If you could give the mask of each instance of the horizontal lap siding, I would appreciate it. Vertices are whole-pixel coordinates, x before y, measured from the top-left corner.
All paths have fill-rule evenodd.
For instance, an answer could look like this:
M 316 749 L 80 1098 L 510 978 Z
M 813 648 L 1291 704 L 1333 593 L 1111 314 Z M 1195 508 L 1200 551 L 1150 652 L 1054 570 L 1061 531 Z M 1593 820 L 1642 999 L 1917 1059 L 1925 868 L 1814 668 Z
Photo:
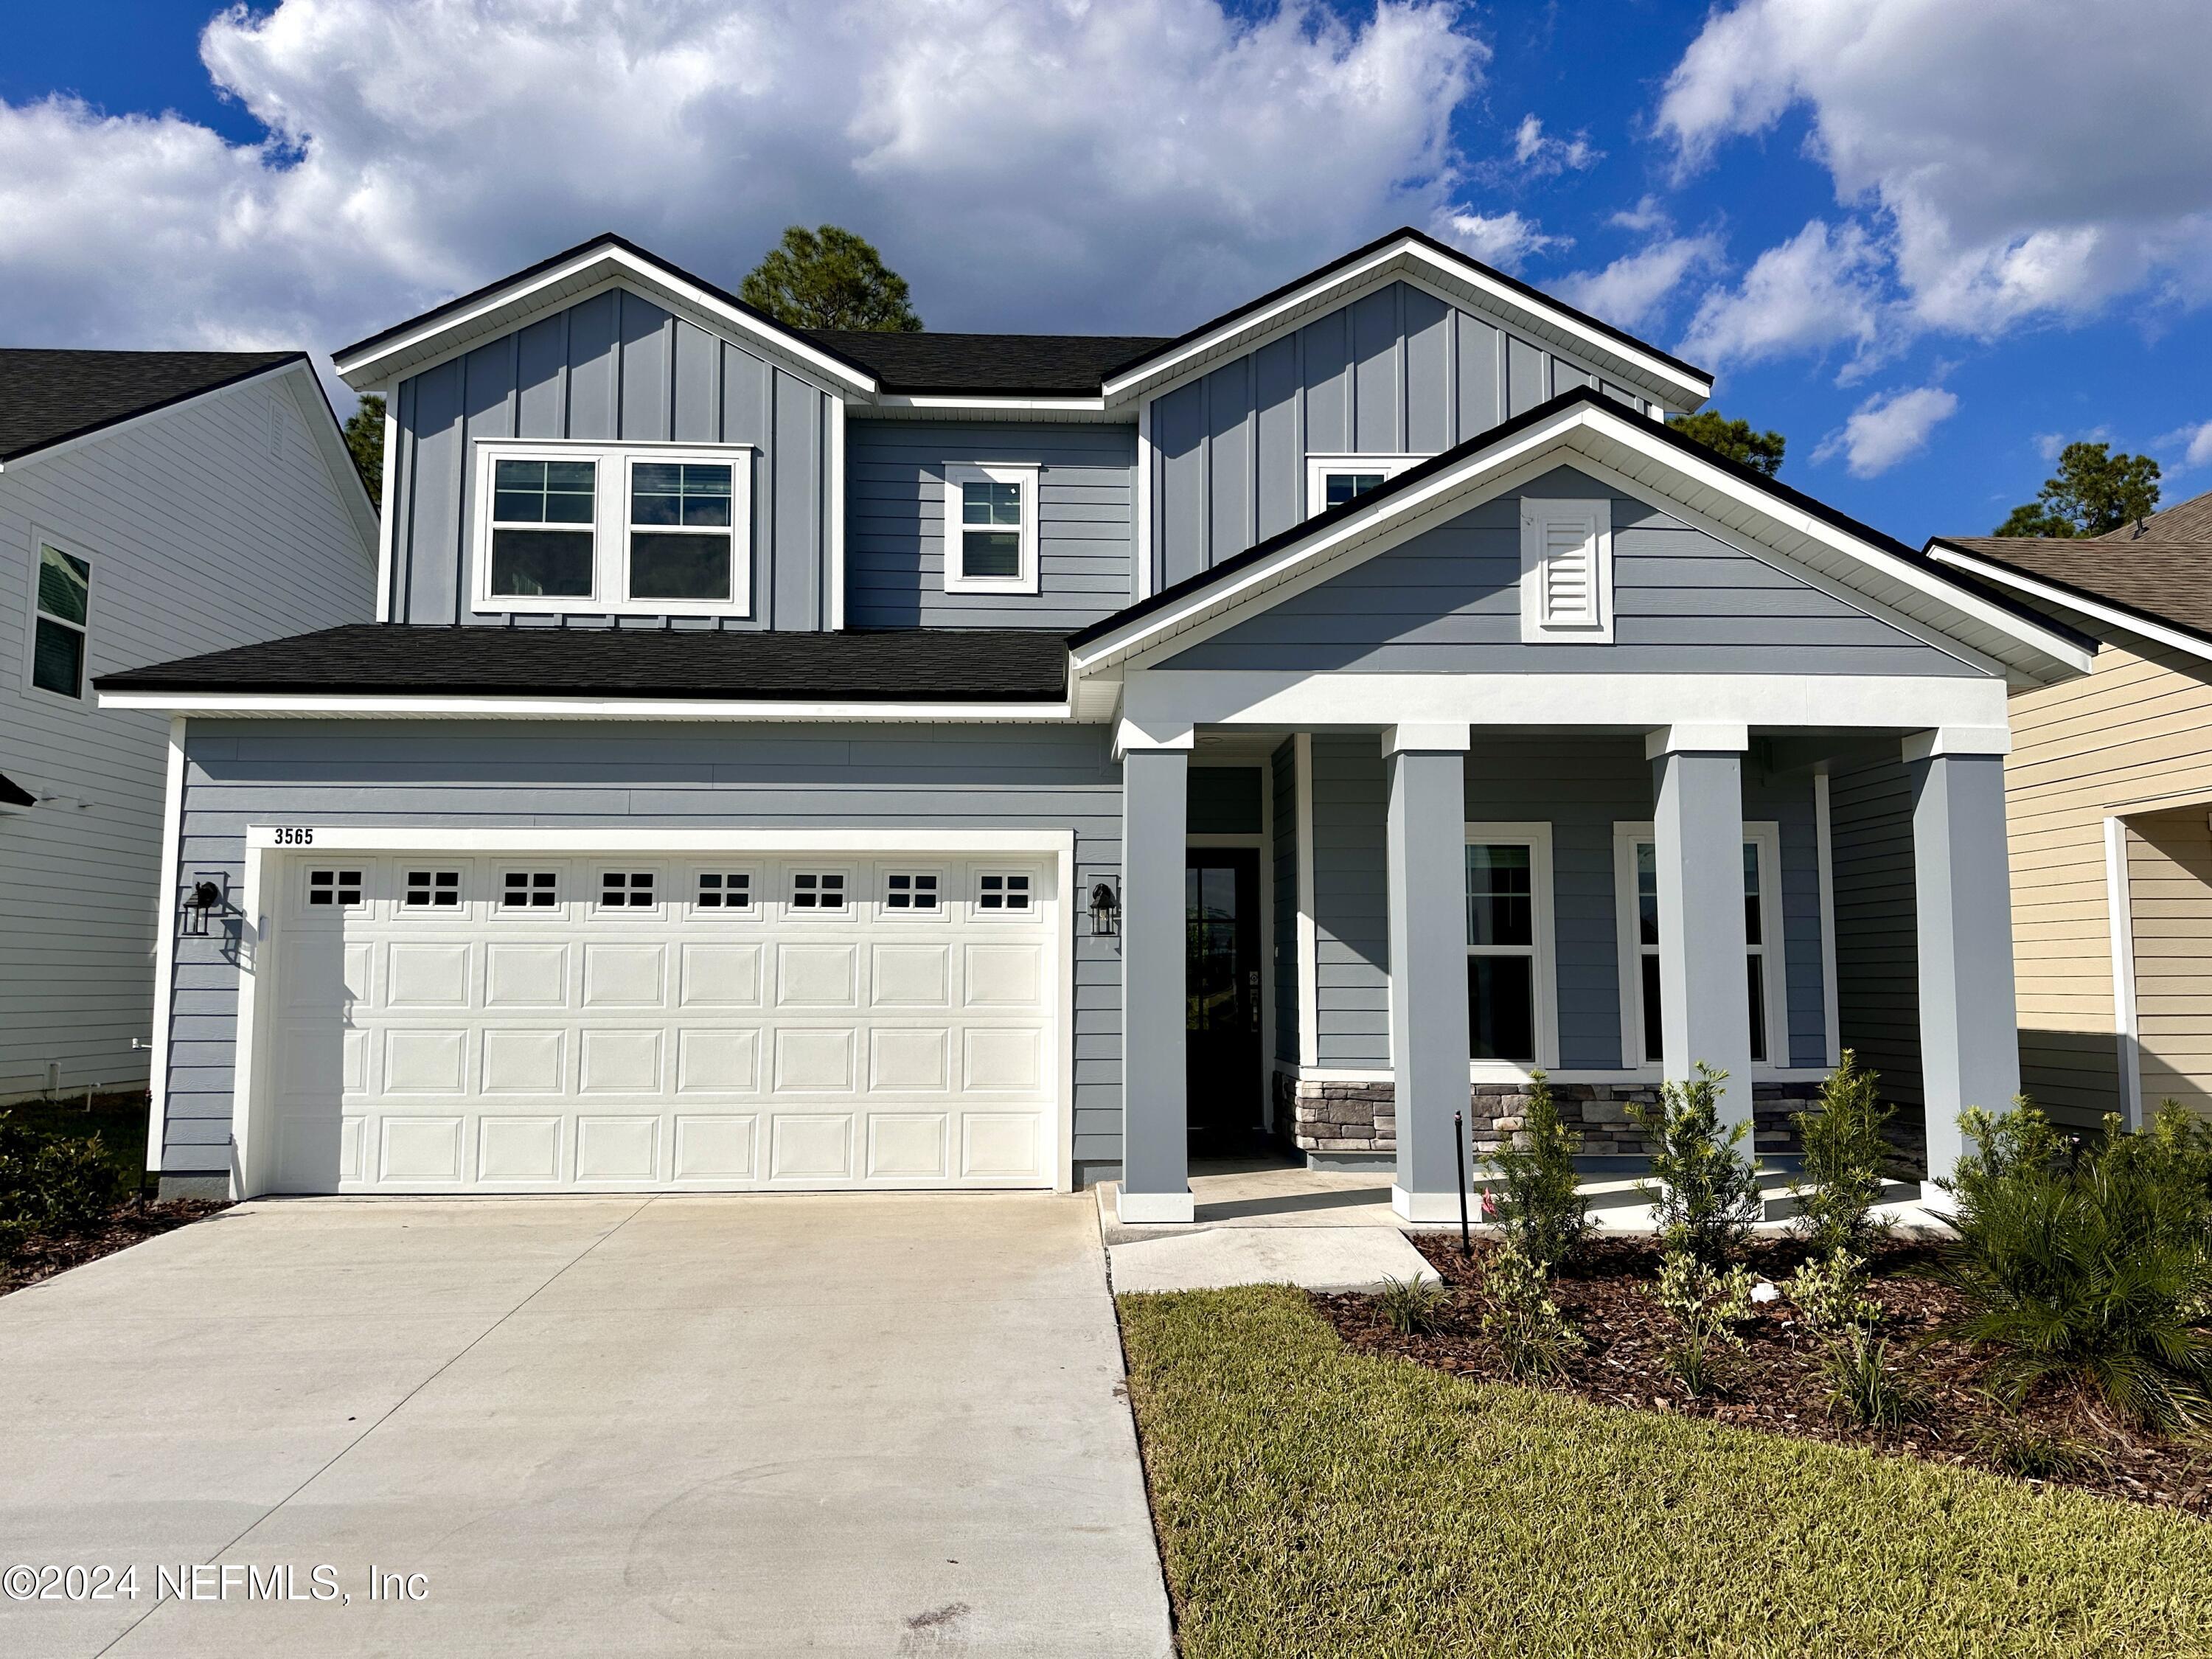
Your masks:
M 1498 498 L 1297 594 L 1172 659 L 1173 668 L 1343 670 L 1387 672 L 1724 672 L 1976 675 L 1978 670 L 1637 499 L 1613 495 L 1615 628 L 1613 645 L 1524 645 L 1521 641 L 1519 496 Z M 1529 498 L 1607 495 L 1607 486 L 1574 470 L 1560 467 L 1524 488 Z
M 184 836 L 188 867 L 226 870 L 235 886 L 244 876 L 243 830 L 249 822 L 435 829 L 471 827 L 1004 830 L 1073 830 L 1078 878 L 1119 872 L 1121 788 L 1103 729 L 1006 726 L 623 727 L 449 722 L 404 726 L 241 722 L 196 726 L 190 733 Z M 227 1169 L 239 984 L 234 940 L 179 941 L 165 1167 L 172 1174 Z M 1075 1160 L 1092 1173 L 1119 1163 L 1121 1140 L 1121 969 L 1117 941 L 1075 927 Z
M 1026 425 L 855 420 L 847 428 L 846 615 L 854 627 L 1030 627 L 1073 630 L 1133 602 L 1134 428 L 1068 423 Z M 1039 592 L 1033 596 L 945 592 L 945 469 L 948 463 L 1027 462 L 1039 465 Z
M 471 446 L 483 439 L 667 441 L 750 444 L 754 506 L 750 611 L 722 619 L 678 618 L 675 626 L 814 629 L 826 626 L 828 393 L 805 379 L 676 317 L 635 294 L 615 289 L 537 321 L 400 382 L 393 413 L 399 431 L 392 503 L 398 545 L 392 615 L 415 623 L 501 623 L 507 616 L 473 611 L 475 482 Z M 620 480 L 601 479 L 600 489 L 621 489 Z
M 1203 571 L 1306 517 L 1305 458 L 1310 454 L 1437 453 L 1573 386 L 1595 385 L 1639 410 L 1643 402 L 1590 372 L 1410 284 L 1399 282 L 1378 289 L 1157 398 L 1152 411 L 1155 585 L 1164 586 Z
M 2212 1109 L 2212 831 L 2203 807 L 2147 816 L 2131 821 L 2129 847 L 2130 900 L 2142 1084 L 2144 1101 L 2152 1107 L 2170 1097 L 2203 1115 Z

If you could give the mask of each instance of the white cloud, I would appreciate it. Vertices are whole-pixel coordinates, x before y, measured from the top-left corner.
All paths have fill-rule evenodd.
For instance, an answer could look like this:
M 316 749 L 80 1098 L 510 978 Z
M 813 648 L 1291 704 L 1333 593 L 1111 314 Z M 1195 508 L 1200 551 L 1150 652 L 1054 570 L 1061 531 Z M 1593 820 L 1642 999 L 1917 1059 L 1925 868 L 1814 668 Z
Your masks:
M 1571 238 L 1542 234 L 1536 222 L 1513 210 L 1488 216 L 1463 209 L 1438 216 L 1433 228 L 1440 236 L 1455 242 L 1475 258 L 1507 270 L 1516 270 L 1528 256 L 1551 248 L 1571 246 Z
M 1646 193 L 1632 209 L 1620 210 L 1610 216 L 1608 222 L 1615 227 L 1641 234 L 1649 234 L 1664 231 L 1671 228 L 1671 220 L 1656 195 Z
M 2212 58 L 2212 8 L 2200 0 L 2141 0 L 2088 9 L 2062 0 L 1743 0 L 1709 19 L 1667 82 L 1656 124 L 1686 168 L 1704 164 L 1727 139 L 1767 131 L 1795 105 L 1810 106 L 1812 155 L 1830 170 L 1840 201 L 1881 209 L 1910 324 L 1987 337 L 2036 317 L 2087 317 L 2121 295 L 2146 290 L 2187 302 L 2212 295 L 2212 106 L 2203 94 L 2203 65 Z
M 1796 237 L 1762 253 L 1733 289 L 1715 289 L 1698 307 L 1681 349 L 1710 368 L 1800 351 L 1820 351 L 1849 343 L 1863 354 L 1874 346 L 1879 330 L 1881 302 L 1875 285 L 1880 258 L 1861 228 L 1849 222 L 1835 228 L 1818 219 L 1808 222 Z
M 1861 479 L 1876 476 L 1923 449 L 1933 428 L 1956 411 L 1960 403 L 1955 394 L 1936 386 L 1874 396 L 1860 405 L 1838 432 L 1829 436 L 1814 452 L 1814 459 L 1823 462 L 1841 453 L 1851 475 Z
M 1578 132 L 1570 140 L 1546 135 L 1540 118 L 1531 112 L 1524 116 L 1515 133 L 1514 161 L 1534 176 L 1546 177 L 1569 171 L 1583 171 L 1602 159 L 1604 153 L 1590 145 L 1586 133 Z
M 1622 328 L 1635 329 L 1650 319 L 1690 276 L 1719 268 L 1723 260 L 1719 238 L 1709 234 L 1692 237 L 1665 236 L 1637 252 L 1617 259 L 1598 270 L 1571 274 L 1550 284 L 1551 289 L 1569 302 Z
M 2212 420 L 2185 427 L 2160 439 L 2160 446 L 2169 450 L 2180 447 L 2183 451 L 2183 458 L 2175 470 L 2193 469 L 2212 463 Z
M 109 118 L 66 99 L 0 108 L 0 336 L 12 343 L 190 345 L 339 343 L 609 228 L 732 286 L 790 222 L 839 222 L 876 240 L 936 327 L 1178 329 L 1401 222 L 1428 222 L 1454 199 L 1461 173 L 1449 131 L 1453 112 L 1480 84 L 1488 54 L 1448 0 L 1386 0 L 1353 25 L 1311 0 L 1247 21 L 1214 0 L 1121 0 L 1108 7 L 1026 0 L 709 0 L 581 7 L 559 0 L 288 0 L 261 15 L 235 5 L 210 24 L 202 54 L 217 85 L 272 130 L 267 144 L 241 147 L 181 118 Z

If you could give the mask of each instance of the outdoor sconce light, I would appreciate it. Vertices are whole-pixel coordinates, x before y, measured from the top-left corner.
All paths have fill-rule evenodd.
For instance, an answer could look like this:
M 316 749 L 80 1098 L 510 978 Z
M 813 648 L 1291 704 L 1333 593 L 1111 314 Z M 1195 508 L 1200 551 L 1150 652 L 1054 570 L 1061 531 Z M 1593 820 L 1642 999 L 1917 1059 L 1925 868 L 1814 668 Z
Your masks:
M 202 879 L 194 883 L 188 890 L 183 902 L 185 933 L 189 936 L 199 937 L 207 935 L 209 914 L 224 908 L 224 896 L 222 887 L 214 880 Z
M 1111 937 L 1117 933 L 1118 902 L 1114 890 L 1103 881 L 1095 884 L 1090 897 L 1090 915 L 1093 936 Z

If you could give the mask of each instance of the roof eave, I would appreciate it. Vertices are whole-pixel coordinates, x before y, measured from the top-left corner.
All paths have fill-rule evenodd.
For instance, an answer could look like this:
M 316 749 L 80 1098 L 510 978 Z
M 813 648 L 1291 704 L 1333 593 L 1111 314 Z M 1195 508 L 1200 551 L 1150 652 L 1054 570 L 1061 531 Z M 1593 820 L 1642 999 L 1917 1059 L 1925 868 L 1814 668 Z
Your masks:
M 1926 545 L 1927 555 L 1936 562 L 1988 581 L 1998 583 L 2037 601 L 2208 660 L 2212 660 L 2212 635 L 2117 600 L 1978 555 L 1943 538 L 1932 538 Z

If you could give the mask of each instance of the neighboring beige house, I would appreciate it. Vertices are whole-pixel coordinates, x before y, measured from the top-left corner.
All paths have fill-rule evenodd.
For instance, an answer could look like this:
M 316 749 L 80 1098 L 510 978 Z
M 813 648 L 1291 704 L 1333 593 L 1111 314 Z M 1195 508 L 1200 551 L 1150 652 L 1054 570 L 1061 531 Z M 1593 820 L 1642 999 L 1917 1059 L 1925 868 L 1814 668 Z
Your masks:
M 1987 538 L 1937 538 L 1927 549 L 1933 559 L 2022 596 L 2099 641 L 2093 672 L 2057 686 L 2018 690 L 2010 700 L 2014 745 L 2006 772 L 2023 1089 L 2057 1117 L 2079 1122 L 2116 1109 L 2133 1122 L 2167 1097 L 2212 1115 L 2212 493 L 2102 538 L 2078 541 Z

